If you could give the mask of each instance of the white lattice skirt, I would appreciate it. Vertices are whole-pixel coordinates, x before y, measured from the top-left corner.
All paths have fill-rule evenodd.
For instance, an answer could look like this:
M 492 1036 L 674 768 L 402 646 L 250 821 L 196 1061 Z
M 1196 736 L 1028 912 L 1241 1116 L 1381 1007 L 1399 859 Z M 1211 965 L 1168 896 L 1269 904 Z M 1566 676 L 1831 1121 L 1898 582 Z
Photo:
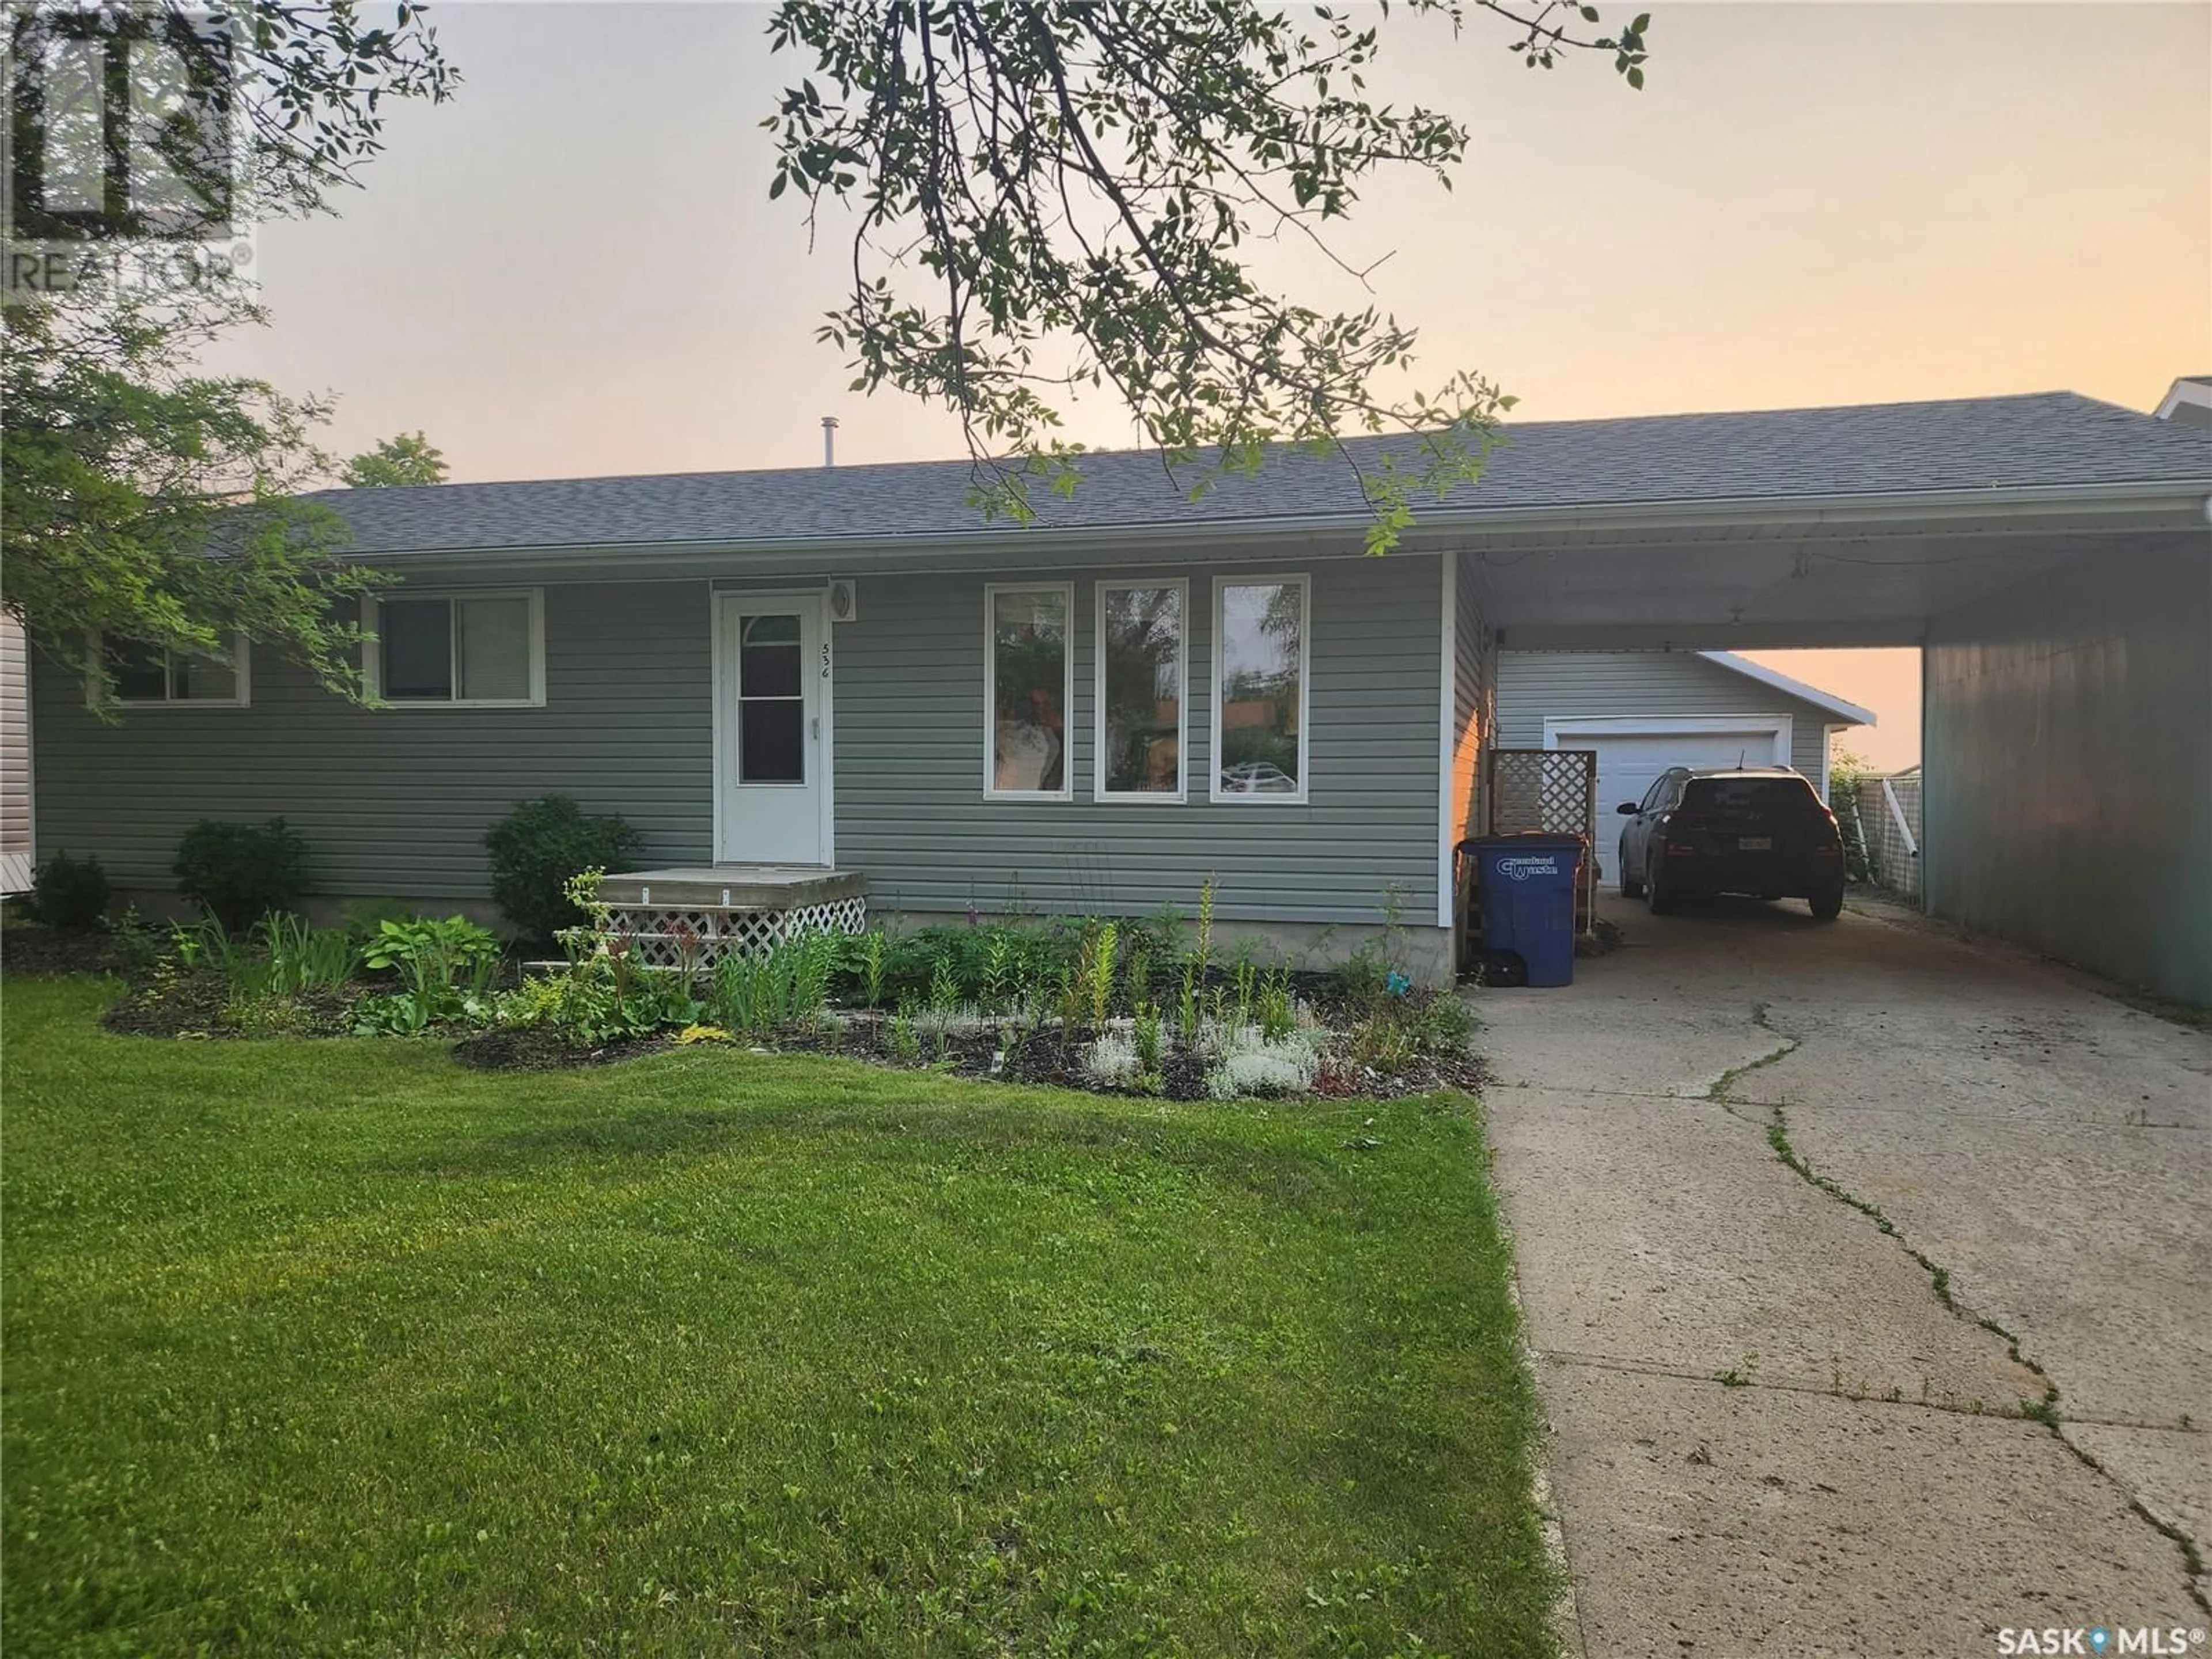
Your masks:
M 854 896 L 780 908 L 733 908 L 695 906 L 675 908 L 616 905 L 611 910 L 612 933 L 617 939 L 627 939 L 636 960 L 653 967 L 708 969 L 727 953 L 762 954 L 788 939 L 807 933 L 859 933 L 866 928 L 866 899 Z

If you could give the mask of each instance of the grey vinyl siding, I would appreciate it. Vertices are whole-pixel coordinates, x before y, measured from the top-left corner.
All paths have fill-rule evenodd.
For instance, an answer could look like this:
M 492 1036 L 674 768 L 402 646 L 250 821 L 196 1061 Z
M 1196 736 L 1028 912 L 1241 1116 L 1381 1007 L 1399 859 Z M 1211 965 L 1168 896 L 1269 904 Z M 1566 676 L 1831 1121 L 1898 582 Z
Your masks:
M 1395 887 L 1409 926 L 1431 924 L 1436 908 L 1441 574 L 1436 557 L 1405 556 L 1249 567 L 1157 565 L 1143 570 L 1050 569 L 1022 574 L 872 576 L 861 581 L 859 619 L 836 628 L 836 861 L 867 875 L 872 905 L 904 910 L 1143 913 L 1170 902 L 1188 915 L 1209 875 L 1217 880 L 1217 913 L 1229 920 L 1372 923 L 1382 918 L 1386 890 Z M 1308 804 L 1208 801 L 1213 576 L 1255 580 L 1294 573 L 1310 577 Z M 1097 580 L 1145 574 L 1190 579 L 1187 799 L 1180 805 L 1093 800 Z M 1036 803 L 983 799 L 983 589 L 987 582 L 1074 582 L 1075 678 L 1070 743 L 1074 799 Z
M 1224 920 L 1373 923 L 1394 888 L 1409 927 L 1432 921 L 1436 906 L 1441 572 L 1436 557 L 1395 554 L 1389 559 L 976 574 L 871 575 L 860 580 L 859 617 L 833 626 L 836 862 L 867 878 L 872 903 L 884 909 L 1145 912 L 1168 902 L 1189 913 L 1211 874 Z M 110 724 L 85 708 L 82 685 L 46 666 L 39 682 L 40 845 L 98 854 L 121 884 L 165 888 L 178 839 L 196 819 L 286 817 L 308 837 L 320 892 L 480 899 L 489 888 L 481 836 L 517 799 L 555 791 L 629 818 L 644 835 L 647 865 L 705 864 L 714 860 L 710 582 L 544 584 L 547 703 L 543 708 L 355 708 L 266 647 L 253 653 L 251 707 L 132 708 Z M 1308 803 L 1208 801 L 1213 575 L 1310 578 Z M 1173 805 L 1094 801 L 1092 775 L 1097 580 L 1146 574 L 1190 580 L 1188 799 Z M 1036 803 L 983 799 L 983 588 L 987 582 L 1073 581 L 1075 682 L 1070 722 L 1073 800 Z M 790 585 L 748 572 L 745 584 Z
M 21 626 L 12 616 L 0 611 L 0 890 L 16 891 L 27 885 L 33 841 L 28 664 L 27 645 Z
M 1498 712 L 1498 743 L 1507 748 L 1542 748 L 1546 718 L 1789 714 L 1792 720 L 1792 767 L 1818 785 L 1821 776 L 1826 725 L 1843 724 L 1833 713 L 1710 661 L 1693 652 L 1506 652 L 1499 654 Z
M 282 814 L 308 839 L 319 891 L 481 899 L 489 889 L 482 835 L 520 799 L 553 792 L 574 795 L 590 811 L 621 812 L 642 832 L 653 863 L 705 862 L 711 857 L 712 758 L 708 583 L 549 585 L 545 586 L 546 703 L 542 708 L 358 708 L 332 696 L 270 647 L 252 651 L 250 708 L 134 708 L 108 724 L 86 708 L 82 685 L 44 660 L 39 665 L 39 845 L 99 856 L 118 883 L 158 888 L 171 885 L 170 865 L 184 829 L 203 817 L 250 821 Z

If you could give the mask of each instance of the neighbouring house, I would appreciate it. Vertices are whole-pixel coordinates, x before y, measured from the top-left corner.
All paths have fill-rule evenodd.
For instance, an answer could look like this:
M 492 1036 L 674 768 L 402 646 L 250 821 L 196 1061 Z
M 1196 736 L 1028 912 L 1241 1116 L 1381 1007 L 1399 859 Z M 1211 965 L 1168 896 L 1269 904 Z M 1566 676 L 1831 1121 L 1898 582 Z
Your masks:
M 2200 427 L 2212 426 L 2212 375 L 2197 375 L 2177 378 L 2154 413 L 2156 417 Z
M 1832 740 L 1838 732 L 1876 723 L 1870 711 L 1728 651 L 1505 652 L 1499 658 L 1497 697 L 1497 740 L 1505 748 L 1591 750 L 1596 752 L 1596 850 L 1601 877 L 1613 876 L 1614 810 L 1621 802 L 1639 801 L 1659 776 L 1671 768 L 1770 764 L 1792 767 L 1810 780 L 1826 800 Z
M 1451 847 L 1477 817 L 1482 752 L 1496 740 L 1498 651 L 1927 644 L 1930 741 L 1965 750 L 1930 776 L 1978 776 L 1975 791 L 1929 798 L 1929 904 L 2141 981 L 2212 985 L 2212 952 L 2177 919 L 2211 896 L 2205 789 L 2143 788 L 2086 855 L 2069 817 L 2015 804 L 2053 798 L 2033 747 L 2051 722 L 2177 734 L 2115 761 L 2154 780 L 2203 768 L 2205 515 L 2212 464 L 2203 433 L 2063 392 L 1923 404 L 1516 425 L 1480 486 L 1428 504 L 1396 552 L 1364 558 L 1361 481 L 1341 460 L 1290 452 L 1194 501 L 1152 453 L 1091 455 L 1073 499 L 1045 498 L 1033 526 L 985 522 L 968 502 L 970 467 L 953 462 L 386 489 L 324 496 L 353 526 L 353 556 L 398 580 L 367 613 L 377 708 L 332 698 L 275 649 L 240 643 L 222 664 L 161 659 L 111 641 L 121 708 L 100 720 L 82 683 L 42 659 L 34 683 L 40 845 L 99 854 L 121 887 L 162 889 L 179 836 L 196 818 L 286 817 L 308 837 L 322 892 L 463 908 L 487 895 L 483 831 L 520 799 L 556 791 L 632 821 L 661 873 L 650 902 L 732 902 L 794 870 L 904 915 L 1192 909 L 1210 879 L 1221 922 L 1289 950 L 1339 954 L 1397 918 L 1413 965 L 1439 972 L 1451 958 Z M 2129 632 L 2129 652 L 2060 684 L 2045 670 L 2069 637 Z M 2094 875 L 2118 867 L 2167 871 L 2153 903 Z M 2064 757 L 2070 786 L 2119 787 L 2095 754 Z

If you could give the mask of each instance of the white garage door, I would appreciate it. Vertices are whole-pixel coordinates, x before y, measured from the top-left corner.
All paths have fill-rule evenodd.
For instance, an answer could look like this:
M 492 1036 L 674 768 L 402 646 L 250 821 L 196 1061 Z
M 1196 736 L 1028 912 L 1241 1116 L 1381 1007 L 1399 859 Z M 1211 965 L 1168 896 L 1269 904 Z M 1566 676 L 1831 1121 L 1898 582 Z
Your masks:
M 1614 879 L 1620 818 L 1615 810 L 1621 802 L 1640 802 L 1657 777 L 1674 767 L 1708 768 L 1790 763 L 1790 734 L 1767 725 L 1743 729 L 1667 732 L 1577 728 L 1563 724 L 1547 733 L 1547 745 L 1563 750 L 1590 750 L 1597 752 L 1598 860 L 1601 878 Z

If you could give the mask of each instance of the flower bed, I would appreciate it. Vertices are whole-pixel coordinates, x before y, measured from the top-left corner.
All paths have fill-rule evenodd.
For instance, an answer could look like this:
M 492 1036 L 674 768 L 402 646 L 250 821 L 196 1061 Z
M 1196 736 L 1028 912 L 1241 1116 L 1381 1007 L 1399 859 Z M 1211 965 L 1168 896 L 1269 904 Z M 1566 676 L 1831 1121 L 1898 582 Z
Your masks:
M 239 941 L 214 924 L 131 936 L 125 952 L 137 964 L 130 994 L 108 1014 L 110 1029 L 155 1036 L 437 1036 L 457 1039 L 456 1059 L 477 1067 L 519 1070 L 589 1063 L 678 1043 L 840 1054 L 885 1065 L 1166 1098 L 1384 1095 L 1477 1085 L 1468 1008 L 1453 989 L 1415 987 L 1382 943 L 1325 974 L 1213 951 L 1210 889 L 1194 922 L 1081 919 L 797 938 L 762 954 L 670 969 L 642 966 L 586 875 L 571 894 L 592 921 L 564 936 L 565 962 L 521 974 L 488 932 L 459 919 L 383 918 L 371 929 L 320 932 L 274 915 Z
M 1288 1036 L 1272 1039 L 1261 1025 L 1236 1022 L 1233 1001 L 1221 1021 L 1205 1015 L 1190 1041 L 1164 1028 L 1157 1053 L 1148 1058 L 1139 1016 L 1111 1015 L 1103 1024 L 1036 1021 L 1019 1008 L 994 1018 L 969 1006 L 906 1013 L 827 1006 L 817 1017 L 742 1038 L 719 1026 L 695 1026 L 675 1036 L 676 1042 L 740 1042 L 754 1048 L 839 1054 L 894 1066 L 1121 1094 L 1152 1095 L 1176 1100 L 1304 1096 L 1335 1097 L 1401 1095 L 1447 1088 L 1477 1089 L 1480 1066 L 1467 1048 L 1465 1010 L 1449 992 L 1412 992 L 1383 1018 L 1391 1032 L 1377 1054 L 1376 1021 L 1355 1012 L 1325 975 L 1312 975 L 1313 1001 L 1297 999 L 1297 1024 Z

